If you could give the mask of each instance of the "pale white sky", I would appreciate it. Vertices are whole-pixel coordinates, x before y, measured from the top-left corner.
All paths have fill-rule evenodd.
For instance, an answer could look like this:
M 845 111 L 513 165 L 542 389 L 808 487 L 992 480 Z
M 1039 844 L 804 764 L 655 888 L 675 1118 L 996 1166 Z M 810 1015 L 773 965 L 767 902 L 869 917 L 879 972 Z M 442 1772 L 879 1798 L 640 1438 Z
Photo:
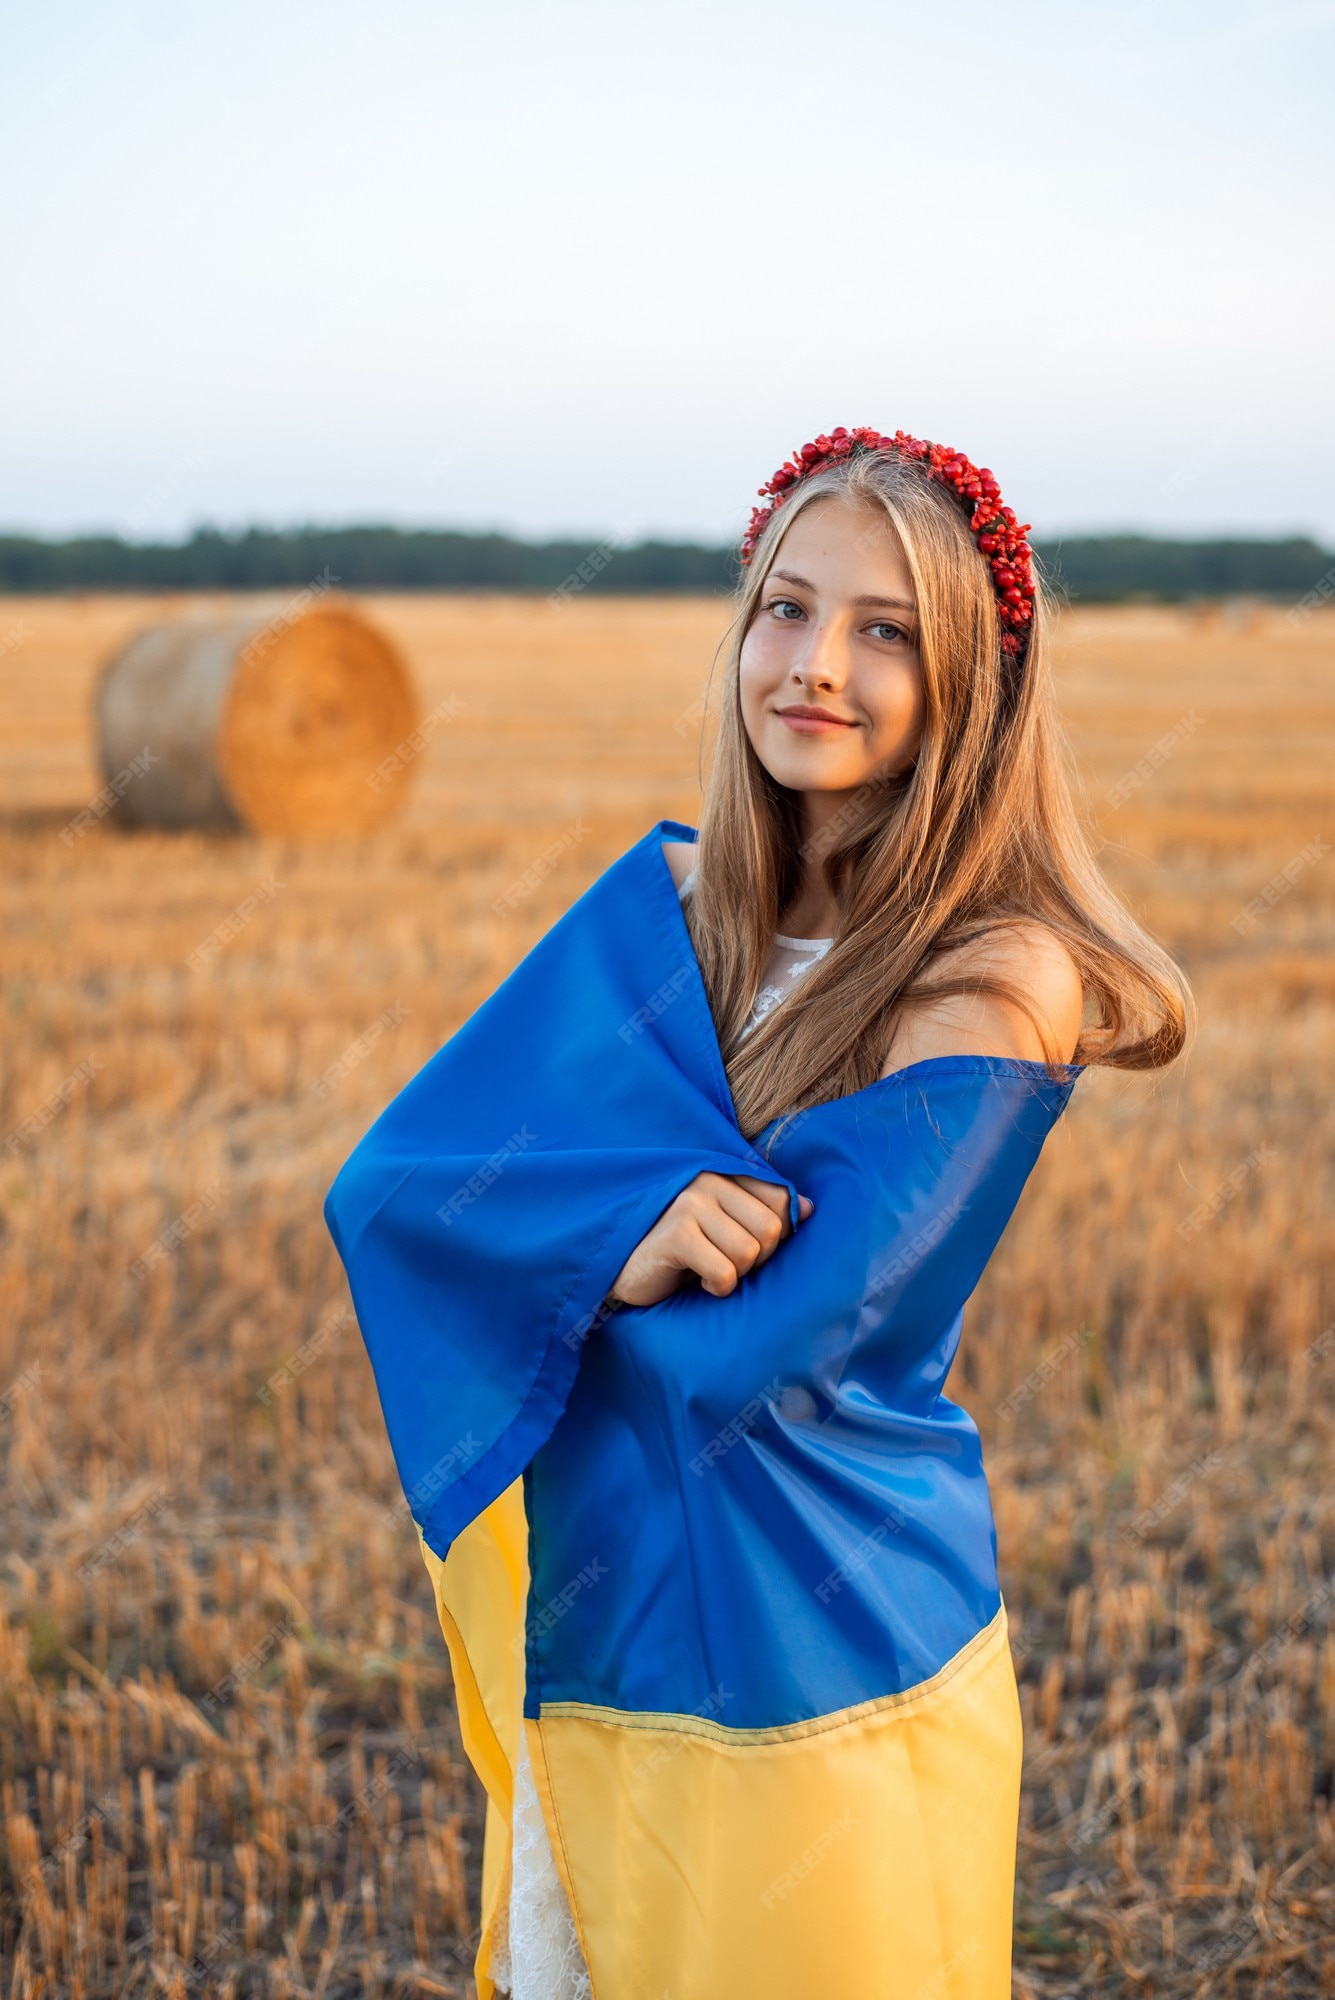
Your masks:
M 905 427 L 987 462 L 1037 532 L 1140 526 L 1159 531 L 1335 531 L 1331 226 L 1335 4 L 929 0 L 674 0 L 671 6 L 482 0 L 468 10 L 427 0 L 44 1 L 2 16 L 0 527 L 48 532 L 106 528 L 142 537 L 213 523 L 378 520 L 547 532 L 733 536 L 758 485 L 801 440 L 838 423 Z

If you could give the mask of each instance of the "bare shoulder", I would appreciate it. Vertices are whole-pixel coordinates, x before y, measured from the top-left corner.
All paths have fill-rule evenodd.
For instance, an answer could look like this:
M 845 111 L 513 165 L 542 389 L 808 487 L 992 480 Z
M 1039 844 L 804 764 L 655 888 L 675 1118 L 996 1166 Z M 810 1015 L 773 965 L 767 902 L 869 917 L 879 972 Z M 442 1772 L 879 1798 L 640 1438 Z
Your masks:
M 906 1007 L 892 1042 L 886 1073 L 929 1055 L 980 1054 L 1031 1060 L 1046 1059 L 1038 1022 L 1043 1022 L 1062 1060 L 1071 1060 L 1081 1032 L 1085 998 L 1079 967 L 1066 943 L 1044 923 L 1033 919 L 1011 918 L 999 920 L 984 936 L 937 954 L 928 975 L 970 982 L 991 977 L 1005 983 L 1027 1004 L 1023 1007 L 1000 995 L 973 990 Z
M 661 843 L 675 885 L 680 888 L 692 868 L 697 845 L 693 842 L 675 841 L 668 840 Z
M 1054 1026 L 1059 1016 L 1074 1009 L 1077 1025 L 1083 1003 L 1083 986 L 1076 960 L 1065 942 L 1045 924 L 1036 920 L 1015 918 L 1000 922 L 985 936 L 951 956 L 971 967 L 1012 980 L 1053 1016 Z

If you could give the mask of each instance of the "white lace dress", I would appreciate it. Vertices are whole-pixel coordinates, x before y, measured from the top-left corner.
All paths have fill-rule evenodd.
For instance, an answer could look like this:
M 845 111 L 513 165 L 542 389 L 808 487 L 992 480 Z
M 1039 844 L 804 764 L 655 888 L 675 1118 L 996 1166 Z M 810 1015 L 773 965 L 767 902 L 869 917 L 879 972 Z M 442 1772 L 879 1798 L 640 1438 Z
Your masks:
M 760 989 L 742 1032 L 744 1038 L 777 1005 L 791 988 L 792 982 L 822 958 L 832 945 L 833 938 L 805 939 L 776 933 Z M 679 886 L 678 893 L 683 900 L 693 885 L 695 872 L 693 867 Z
M 491 1952 L 491 1975 L 499 1992 L 511 1994 L 513 2000 L 590 2000 L 590 1981 L 568 1902 L 557 1869 L 533 1779 L 526 1734 L 521 1721 L 512 1819 L 511 1884 L 508 1915 L 499 1911 Z
M 563 1885 L 560 1880 L 533 1779 L 525 1732 L 521 1721 L 512 1820 L 511 1884 L 508 1910 L 499 1911 L 491 1948 L 491 1974 L 498 1991 L 511 1995 L 511 2000 L 590 2000 L 590 1980 Z M 764 978 L 743 1033 L 749 1033 L 791 989 L 791 983 L 828 951 L 833 939 L 802 939 L 776 934 Z M 678 888 L 683 899 L 694 879 L 693 868 Z

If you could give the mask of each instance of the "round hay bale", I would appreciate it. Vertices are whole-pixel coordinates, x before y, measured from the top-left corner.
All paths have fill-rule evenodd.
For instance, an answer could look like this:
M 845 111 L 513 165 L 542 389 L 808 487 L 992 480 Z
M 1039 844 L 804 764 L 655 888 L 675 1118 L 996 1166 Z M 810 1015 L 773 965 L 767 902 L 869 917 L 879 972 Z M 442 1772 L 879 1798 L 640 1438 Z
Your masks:
M 385 821 L 402 803 L 418 746 L 407 744 L 418 722 L 418 703 L 405 663 L 391 641 L 347 601 L 324 599 L 308 609 L 277 603 L 224 613 L 203 609 L 140 631 L 102 671 L 95 702 L 100 757 L 105 779 L 118 790 L 117 816 L 123 823 L 171 827 L 227 827 L 283 836 L 367 831 Z

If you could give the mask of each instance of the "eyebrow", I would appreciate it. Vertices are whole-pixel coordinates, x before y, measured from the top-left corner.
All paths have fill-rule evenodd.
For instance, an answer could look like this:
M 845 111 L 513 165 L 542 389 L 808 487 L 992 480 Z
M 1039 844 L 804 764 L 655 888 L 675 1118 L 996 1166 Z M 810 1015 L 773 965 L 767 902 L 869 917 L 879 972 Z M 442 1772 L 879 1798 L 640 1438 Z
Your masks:
M 888 607 L 916 614 L 916 605 L 909 601 L 888 597 L 863 594 L 853 599 L 851 603 L 860 608 Z M 816 586 L 809 580 L 795 573 L 775 569 L 770 572 L 771 577 L 794 584 L 815 594 Z

